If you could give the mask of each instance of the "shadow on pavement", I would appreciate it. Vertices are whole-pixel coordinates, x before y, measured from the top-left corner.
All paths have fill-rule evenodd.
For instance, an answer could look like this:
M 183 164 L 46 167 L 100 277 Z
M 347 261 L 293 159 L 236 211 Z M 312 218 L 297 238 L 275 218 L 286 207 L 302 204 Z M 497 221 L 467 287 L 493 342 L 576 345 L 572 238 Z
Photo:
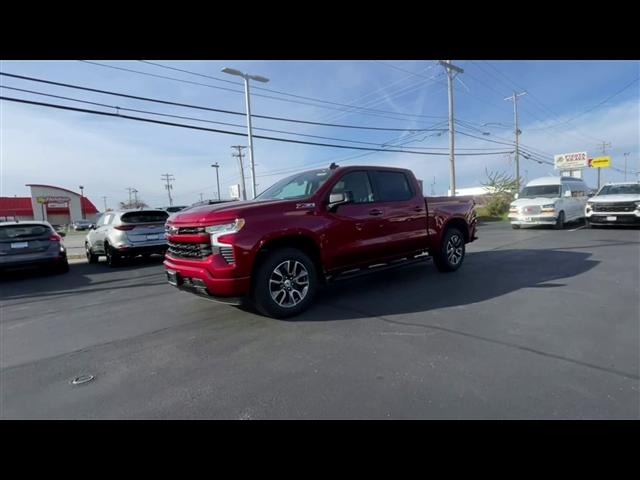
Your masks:
M 152 279 L 165 279 L 161 276 L 163 256 L 155 256 L 147 259 L 137 258 L 122 262 L 122 266 L 110 268 L 103 261 L 97 264 L 81 263 L 70 264 L 70 272 L 62 274 L 54 274 L 44 268 L 28 268 L 17 270 L 9 270 L 0 273 L 0 300 L 28 298 L 31 302 L 48 297 L 63 294 L 81 294 L 121 288 L 132 288 L 131 281 L 136 282 L 132 287 L 155 285 L 161 282 L 153 282 Z M 114 286 L 115 283 L 127 283 L 122 286 Z M 130 275 L 134 270 L 136 275 Z M 99 277 L 105 275 L 104 280 Z
M 565 286 L 562 280 L 579 275 L 595 267 L 600 262 L 589 259 L 591 253 L 557 250 L 512 249 L 468 253 L 464 265 L 455 273 L 439 273 L 431 262 L 404 267 L 329 285 L 320 290 L 315 303 L 323 303 L 335 308 L 325 309 L 313 308 L 293 320 L 312 321 L 327 321 L 390 315 L 418 313 L 447 307 L 468 305 L 493 299 L 524 288 L 557 288 Z

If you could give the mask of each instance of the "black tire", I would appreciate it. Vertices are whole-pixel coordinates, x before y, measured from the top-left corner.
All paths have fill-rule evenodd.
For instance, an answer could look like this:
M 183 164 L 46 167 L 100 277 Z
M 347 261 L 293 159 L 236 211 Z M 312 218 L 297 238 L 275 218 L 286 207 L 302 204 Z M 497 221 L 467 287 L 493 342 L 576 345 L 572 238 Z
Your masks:
M 99 259 L 99 256 L 93 253 L 91 249 L 88 244 L 89 243 L 85 243 L 85 250 L 87 259 L 90 264 L 94 264 L 98 263 Z
M 107 261 L 107 265 L 112 268 L 119 266 L 121 262 L 121 257 L 116 250 L 107 244 L 105 244 L 105 253 Z
M 255 308 L 263 315 L 279 319 L 292 317 L 301 313 L 309 307 L 312 302 L 316 292 L 318 283 L 316 267 L 308 255 L 295 248 L 281 248 L 270 253 L 257 267 L 253 276 L 252 298 Z M 274 279 L 284 279 L 282 283 L 276 283 Z M 296 296 L 300 298 L 296 301 Z
M 560 230 L 564 229 L 565 223 L 565 215 L 563 211 L 561 211 L 558 216 L 557 220 L 553 228 L 556 230 Z
M 520 225 L 515 224 L 511 224 L 512 229 L 520 229 Z
M 441 272 L 452 272 L 457 270 L 463 263 L 466 251 L 464 236 L 456 227 L 449 227 L 444 233 L 438 251 L 434 253 L 433 258 L 436 268 Z

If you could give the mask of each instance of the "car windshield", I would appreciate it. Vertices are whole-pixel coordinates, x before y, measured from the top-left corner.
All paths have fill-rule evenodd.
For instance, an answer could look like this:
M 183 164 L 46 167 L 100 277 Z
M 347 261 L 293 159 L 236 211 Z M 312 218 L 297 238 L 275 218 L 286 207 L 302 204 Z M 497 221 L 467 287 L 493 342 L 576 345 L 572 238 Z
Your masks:
M 260 200 L 277 199 L 289 200 L 292 199 L 302 199 L 313 195 L 318 189 L 330 176 L 331 171 L 327 169 L 309 171 L 288 177 L 276 183 L 257 197 L 256 198 Z
M 609 185 L 604 185 L 598 193 L 598 195 L 619 195 L 623 194 L 640 195 L 640 183 L 638 184 Z
M 4 240 L 20 238 L 35 237 L 43 235 L 50 232 L 50 230 L 47 226 L 34 224 L 26 224 L 22 225 L 2 226 L 0 228 L 0 240 Z
M 124 223 L 156 223 L 165 222 L 169 215 L 166 211 L 141 211 L 139 212 L 132 212 L 126 213 L 122 215 L 121 220 Z
M 523 189 L 520 194 L 518 198 L 533 198 L 540 197 L 555 198 L 560 197 L 561 189 L 561 185 L 539 185 L 537 186 L 528 186 Z

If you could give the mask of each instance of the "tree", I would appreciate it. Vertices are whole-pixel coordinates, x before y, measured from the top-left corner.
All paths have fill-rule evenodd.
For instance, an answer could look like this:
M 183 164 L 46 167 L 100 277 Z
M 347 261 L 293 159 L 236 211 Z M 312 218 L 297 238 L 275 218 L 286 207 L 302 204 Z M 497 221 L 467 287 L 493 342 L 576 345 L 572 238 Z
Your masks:
M 487 177 L 487 181 L 481 184 L 489 191 L 489 199 L 486 205 L 487 213 L 491 216 L 501 216 L 508 212 L 510 204 L 515 197 L 518 182 L 515 177 L 502 172 L 490 172 L 485 169 Z

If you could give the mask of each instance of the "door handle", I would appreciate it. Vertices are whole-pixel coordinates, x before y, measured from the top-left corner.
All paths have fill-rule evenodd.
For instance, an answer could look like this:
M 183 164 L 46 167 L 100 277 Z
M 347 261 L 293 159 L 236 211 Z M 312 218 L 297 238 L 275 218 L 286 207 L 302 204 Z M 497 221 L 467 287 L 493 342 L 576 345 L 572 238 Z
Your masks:
M 383 213 L 383 211 L 379 209 L 372 209 L 371 211 L 370 209 L 369 215 L 376 216 L 382 215 Z
M 417 206 L 412 209 L 416 212 L 422 212 L 423 210 L 423 208 L 419 206 Z

